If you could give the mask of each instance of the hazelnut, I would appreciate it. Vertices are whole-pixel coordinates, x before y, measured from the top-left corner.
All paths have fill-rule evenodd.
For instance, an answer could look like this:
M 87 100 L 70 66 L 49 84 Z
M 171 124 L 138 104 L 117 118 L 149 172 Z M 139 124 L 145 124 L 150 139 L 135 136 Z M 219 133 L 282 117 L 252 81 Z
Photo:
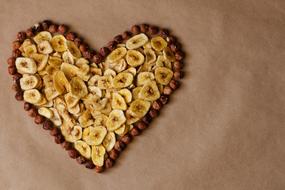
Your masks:
M 66 150 L 70 150 L 72 148 L 72 144 L 66 141 L 65 141 L 60 145 L 62 145 L 62 149 L 63 148 Z
M 76 34 L 72 32 L 68 32 L 66 35 L 66 39 L 72 41 L 74 41 L 76 37 Z
M 37 109 L 34 107 L 33 107 L 28 111 L 28 115 L 31 117 L 36 117 L 37 113 Z
M 16 58 L 12 57 L 11 57 L 7 59 L 7 62 L 9 66 L 14 66 L 15 64 L 15 62 Z
M 161 95 L 160 99 L 159 97 L 160 102 L 164 105 L 167 103 L 168 103 L 169 98 L 167 98 L 169 97 L 165 95 Z
M 123 40 L 127 40 L 132 36 L 131 32 L 127 31 L 126 31 L 122 34 Z
M 23 99 L 23 92 L 22 91 L 18 91 L 17 93 L 16 91 L 15 98 L 17 101 L 22 101 Z
M 79 47 L 81 44 L 82 43 L 82 39 L 78 37 L 76 37 L 74 41 L 75 45 Z
M 110 51 L 114 51 L 112 50 L 116 49 L 117 45 L 117 42 L 115 41 L 110 41 L 107 45 Z
M 179 71 L 175 71 L 173 75 L 175 80 L 178 80 L 182 78 L 183 76 L 181 72 Z
M 148 24 L 141 24 L 140 27 L 141 32 L 146 33 L 148 32 L 149 26 Z
M 131 32 L 135 35 L 140 33 L 140 27 L 137 25 L 133 25 L 131 28 Z
M 142 119 L 143 122 L 147 124 L 150 124 L 152 120 L 152 117 L 148 114 L 146 114 Z
M 12 89 L 17 92 L 17 91 L 21 91 L 21 88 L 19 84 L 17 83 L 16 83 L 12 85 Z
M 32 28 L 32 29 L 35 34 L 40 32 L 44 29 L 43 28 L 42 24 L 35 24 Z
M 49 32 L 52 33 L 56 33 L 58 29 L 58 26 L 55 24 L 51 24 L 48 29 Z
M 109 157 L 114 160 L 116 160 L 119 156 L 119 152 L 117 150 L 113 149 L 112 149 L 109 154 Z
M 30 28 L 26 30 L 26 34 L 29 38 L 30 37 L 34 36 L 34 32 L 32 28 Z
M 94 169 L 95 167 L 95 166 L 91 160 L 88 160 L 85 165 L 86 168 L 90 169 Z
M 86 158 L 82 156 L 80 156 L 76 158 L 77 163 L 82 164 L 84 164 L 86 162 Z
M 172 92 L 172 88 L 169 86 L 165 86 L 163 90 L 163 94 L 168 95 L 170 95 Z
M 173 36 L 168 36 L 168 40 L 170 44 L 174 44 L 176 42 L 176 38 Z M 175 45 L 178 46 L 178 44 Z
M 22 53 L 21 52 L 19 49 L 15 49 L 17 50 L 13 50 L 12 55 L 14 57 L 20 57 Z
M 45 120 L 43 123 L 43 129 L 48 130 L 49 130 L 53 129 L 53 125 L 52 121 L 48 120 Z
M 87 44 L 83 43 L 81 45 L 80 43 L 79 49 L 82 53 L 88 50 L 89 48 Z
M 148 31 L 150 35 L 154 35 L 158 33 L 159 30 L 158 27 L 154 26 L 150 26 Z
M 24 109 L 25 111 L 29 111 L 32 107 L 32 105 L 30 103 L 26 102 L 24 104 Z
M 45 31 L 49 30 L 50 25 L 52 25 L 52 22 L 48 20 L 44 20 L 41 24 L 43 30 L 47 30 Z M 55 30 L 55 32 L 56 32 L 56 31 Z
M 169 36 L 169 31 L 166 29 L 160 29 L 159 34 L 160 35 L 165 38 Z
M 24 41 L 26 37 L 26 33 L 21 31 L 22 32 L 18 32 L 17 37 L 18 40 L 23 41 Z
M 126 146 L 126 144 L 125 144 L 121 141 L 117 141 L 115 144 L 114 148 L 118 151 L 120 152 L 124 150 Z
M 149 112 L 150 117 L 152 118 L 156 118 L 158 115 L 158 111 L 152 108 Z
M 127 135 L 124 135 L 121 139 L 122 142 L 126 144 L 129 144 L 130 143 L 132 139 L 130 135 L 129 134 L 125 134 Z
M 44 117 L 40 115 L 36 115 L 34 121 L 36 124 L 42 124 L 44 122 L 45 118 Z
M 99 51 L 102 56 L 105 57 L 110 53 L 110 51 L 107 47 L 103 47 L 99 49 L 101 50 Z
M 54 140 L 56 144 L 60 144 L 64 142 L 64 138 L 62 134 L 57 134 L 59 135 L 56 135 Z
M 19 49 L 21 45 L 22 44 L 18 41 L 14 41 L 12 45 L 13 50 Z
M 17 74 L 13 75 L 13 82 L 19 83 L 19 79 L 23 77 L 22 76 L 20 73 L 15 73 Z
M 55 126 L 52 130 L 51 128 L 50 134 L 51 136 L 55 136 L 59 134 L 60 134 L 60 130 L 56 127 Z
M 139 130 L 143 130 L 147 128 L 147 125 L 143 122 L 138 122 L 136 126 Z
M 62 24 L 60 26 L 59 24 L 58 31 L 59 33 L 64 34 L 67 32 L 68 28 L 66 25 Z
M 171 80 L 169 84 L 170 87 L 174 90 L 178 88 L 179 86 L 179 82 L 175 80 Z
M 105 165 L 107 169 L 112 167 L 114 165 L 114 161 L 112 159 L 108 158 L 105 160 Z
M 173 64 L 173 67 L 175 71 L 180 70 L 182 69 L 183 65 L 181 62 L 177 61 L 176 60 Z
M 99 54 L 95 54 L 97 55 L 94 55 L 92 59 L 95 64 L 98 64 L 102 62 L 103 61 L 103 57 Z
M 91 59 L 93 56 L 93 54 L 91 50 L 87 50 L 83 52 L 83 57 L 86 59 Z
M 102 166 L 96 166 L 95 169 L 96 172 L 99 173 L 103 172 L 104 171 L 104 167 Z
M 78 157 L 79 155 L 78 151 L 73 148 L 69 150 L 68 151 L 68 155 L 72 158 L 74 159 Z
M 177 44 L 172 43 L 170 46 L 171 51 L 175 52 L 178 51 L 179 48 Z
M 139 129 L 135 127 L 133 127 L 130 132 L 131 136 L 134 136 L 132 137 L 137 136 L 141 133 L 140 132 Z
M 118 35 L 114 37 L 114 41 L 118 43 L 122 43 L 123 41 L 123 36 L 122 35 Z
M 152 107 L 152 108 L 156 110 L 160 110 L 162 107 L 162 103 L 159 101 L 157 100 L 153 102 Z
M 175 54 L 175 56 L 176 60 L 180 60 L 179 61 L 183 59 L 184 57 L 184 55 L 182 51 L 177 51 Z

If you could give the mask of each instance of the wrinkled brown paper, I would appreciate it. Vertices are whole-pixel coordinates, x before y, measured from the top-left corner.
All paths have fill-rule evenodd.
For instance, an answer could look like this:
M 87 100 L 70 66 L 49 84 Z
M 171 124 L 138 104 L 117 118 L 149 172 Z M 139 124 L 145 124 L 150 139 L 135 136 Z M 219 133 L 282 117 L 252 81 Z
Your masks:
M 0 190 L 23 190 L 104 189 L 115 190 L 119 189 L 154 190 L 160 189 L 181 190 L 285 190 L 285 63 L 285 2 L 281 0 L 243 0 L 239 1 L 209 0 L 194 1 L 190 0 L 122 1 L 99 1 L 89 0 L 80 2 L 76 0 L 21 1 L 13 0 L 0 0 L 0 50 L 0 56 L 2 65 L 0 77 L 1 81 L 0 104 Z M 115 167 L 102 174 L 96 174 L 94 170 L 87 170 L 68 157 L 67 153 L 58 145 L 54 143 L 52 137 L 39 126 L 35 125 L 23 109 L 23 104 L 15 101 L 14 94 L 11 89 L 12 81 L 7 72 L 6 60 L 11 54 L 11 43 L 17 31 L 25 29 L 37 22 L 47 18 L 69 25 L 95 48 L 99 48 L 108 42 L 111 38 L 127 29 L 133 24 L 145 22 L 170 28 L 182 43 L 187 56 L 185 60 L 185 76 L 183 84 L 150 128 L 134 141 L 121 156 Z

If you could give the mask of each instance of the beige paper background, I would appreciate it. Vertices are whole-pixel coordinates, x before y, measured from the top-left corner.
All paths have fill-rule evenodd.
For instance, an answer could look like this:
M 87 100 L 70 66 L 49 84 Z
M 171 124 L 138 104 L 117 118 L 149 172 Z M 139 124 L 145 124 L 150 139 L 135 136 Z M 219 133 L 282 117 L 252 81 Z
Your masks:
M 0 76 L 1 83 L 0 100 L 0 190 L 73 189 L 127 189 L 214 190 L 285 190 L 285 84 L 285 40 L 285 3 L 281 0 L 250 0 L 238 1 L 230 0 L 170 1 L 121 1 L 96 1 L 90 0 L 81 2 L 74 0 L 25 1 L 9 0 L 0 0 L 0 60 L 2 64 Z M 47 132 L 34 124 L 24 111 L 22 103 L 16 102 L 11 87 L 12 82 L 7 73 L 6 61 L 11 51 L 11 43 L 17 31 L 25 29 L 33 24 L 46 18 L 65 23 L 71 26 L 73 30 L 79 33 L 95 48 L 99 48 L 114 36 L 136 23 L 147 22 L 172 29 L 183 44 L 188 56 L 185 61 L 186 76 L 183 80 L 183 86 L 172 96 L 171 101 L 163 110 L 161 115 L 144 134 L 136 139 L 122 155 L 113 169 L 99 175 L 92 170 L 87 170 L 68 157 L 67 153 L 59 146 L 55 144 Z

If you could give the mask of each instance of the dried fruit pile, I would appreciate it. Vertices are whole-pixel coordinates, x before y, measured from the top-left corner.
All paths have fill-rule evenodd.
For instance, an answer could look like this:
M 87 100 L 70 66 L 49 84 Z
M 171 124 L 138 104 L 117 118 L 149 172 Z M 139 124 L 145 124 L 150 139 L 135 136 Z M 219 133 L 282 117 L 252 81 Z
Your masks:
M 25 109 L 29 111 L 31 116 L 35 116 L 35 123 L 44 123 L 44 128 L 51 130 L 52 135 L 56 136 L 56 142 L 62 144 L 68 150 L 71 157 L 76 158 L 81 163 L 86 163 L 86 168 L 95 168 L 99 173 L 104 167 L 111 167 L 121 150 L 130 142 L 132 137 L 138 135 L 150 122 L 152 118 L 156 117 L 163 104 L 167 102 L 169 95 L 179 86 L 177 81 L 181 76 L 181 61 L 183 56 L 173 38 L 165 31 L 149 25 L 133 26 L 131 31 L 115 37 L 114 41 L 109 42 L 108 47 L 101 48 L 100 53 L 95 53 L 72 32 L 67 33 L 67 29 L 65 25 L 58 26 L 48 22 L 48 27 L 37 31 L 33 28 L 24 33 L 18 33 L 18 41 L 14 42 L 14 56 L 9 59 L 9 73 L 13 75 L 15 80 L 16 98 L 25 101 Z

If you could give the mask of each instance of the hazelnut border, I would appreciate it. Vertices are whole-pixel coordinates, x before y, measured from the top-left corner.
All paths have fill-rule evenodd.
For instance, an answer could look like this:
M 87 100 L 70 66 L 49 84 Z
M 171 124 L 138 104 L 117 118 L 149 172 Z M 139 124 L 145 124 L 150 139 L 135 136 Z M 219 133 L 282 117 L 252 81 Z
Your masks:
M 124 43 L 133 36 L 140 33 L 144 33 L 150 38 L 159 35 L 168 41 L 168 46 L 174 54 L 176 59 L 173 65 L 174 76 L 168 85 L 163 90 L 163 92 L 159 99 L 153 102 L 149 111 L 144 117 L 135 123 L 133 128 L 126 134 L 118 139 L 117 140 L 114 147 L 111 151 L 106 152 L 106 156 L 102 167 L 94 165 L 91 159 L 87 159 L 80 155 L 80 153 L 73 147 L 72 143 L 65 141 L 65 140 L 59 128 L 54 126 L 52 122 L 44 117 L 38 114 L 37 108 L 28 102 L 24 102 L 24 108 L 33 119 L 36 124 L 42 124 L 44 130 L 50 130 L 50 135 L 53 136 L 56 144 L 60 144 L 66 150 L 71 158 L 76 160 L 79 164 L 83 164 L 87 169 L 94 169 L 98 173 L 102 173 L 105 169 L 110 168 L 114 165 L 116 160 L 129 143 L 137 136 L 141 134 L 150 124 L 153 119 L 158 116 L 159 112 L 164 105 L 168 103 L 170 95 L 180 86 L 179 80 L 184 76 L 182 71 L 183 65 L 184 54 L 181 50 L 181 45 L 177 40 L 177 38 L 170 34 L 170 31 L 159 27 L 147 24 L 133 25 L 130 30 L 128 30 L 114 37 L 107 45 L 100 48 L 98 53 L 94 50 L 77 34 L 69 30 L 68 26 L 64 24 L 57 24 L 49 20 L 45 20 L 24 31 L 17 32 L 16 40 L 12 44 L 13 51 L 12 52 L 12 56 L 7 60 L 8 66 L 8 73 L 12 75 L 13 81 L 12 89 L 16 92 L 15 99 L 19 101 L 23 101 L 23 90 L 21 89 L 19 80 L 22 76 L 17 70 L 15 64 L 16 58 L 21 56 L 21 52 L 19 49 L 23 41 L 28 38 L 31 38 L 41 31 L 48 31 L 53 34 L 58 33 L 64 35 L 67 40 L 73 41 L 79 48 L 84 58 L 89 60 L 91 62 L 98 64 L 103 61 L 110 52 L 116 48 L 117 44 Z

